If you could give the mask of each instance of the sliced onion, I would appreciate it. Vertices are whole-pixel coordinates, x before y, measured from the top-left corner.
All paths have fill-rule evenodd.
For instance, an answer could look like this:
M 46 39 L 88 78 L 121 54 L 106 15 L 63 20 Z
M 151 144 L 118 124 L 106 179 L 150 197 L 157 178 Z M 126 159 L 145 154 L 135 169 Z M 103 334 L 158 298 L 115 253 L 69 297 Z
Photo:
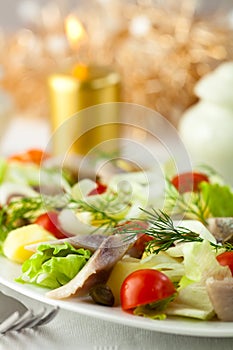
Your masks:
M 11 183 L 3 183 L 0 188 L 0 205 L 4 205 L 8 203 L 10 199 L 14 198 L 15 197 L 33 197 L 38 196 L 38 193 L 28 186 L 23 184 Z
M 93 226 L 87 223 L 82 222 L 75 214 L 72 210 L 68 209 L 64 209 L 59 213 L 58 217 L 58 221 L 61 228 L 66 232 L 73 235 L 78 235 L 99 234 L 111 234 L 110 230 L 106 230 L 106 228 L 99 228 L 95 226 Z

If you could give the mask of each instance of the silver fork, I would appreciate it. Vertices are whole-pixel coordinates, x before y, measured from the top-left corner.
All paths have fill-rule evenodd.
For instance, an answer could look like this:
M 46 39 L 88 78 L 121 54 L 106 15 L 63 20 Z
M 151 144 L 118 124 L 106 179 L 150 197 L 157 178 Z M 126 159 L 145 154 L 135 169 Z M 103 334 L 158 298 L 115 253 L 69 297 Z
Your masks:
M 6 295 L 0 292 L 0 304 L 1 302 L 0 308 L 6 306 L 3 310 L 2 315 L 6 314 L 6 307 L 8 310 L 8 314 L 5 319 L 0 318 L 0 334 L 4 334 L 10 331 L 19 331 L 25 328 L 34 328 L 38 326 L 44 325 L 50 322 L 57 314 L 59 310 L 59 307 L 54 307 L 48 311 L 44 306 L 42 310 L 35 314 L 33 310 L 29 309 L 23 304 L 18 300 L 12 297 Z

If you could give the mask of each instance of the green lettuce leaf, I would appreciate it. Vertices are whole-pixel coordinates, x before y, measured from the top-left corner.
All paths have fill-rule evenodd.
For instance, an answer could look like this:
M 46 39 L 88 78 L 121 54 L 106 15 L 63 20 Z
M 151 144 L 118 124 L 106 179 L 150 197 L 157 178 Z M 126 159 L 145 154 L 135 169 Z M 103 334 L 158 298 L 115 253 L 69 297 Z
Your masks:
M 60 287 L 68 282 L 79 272 L 89 259 L 91 255 L 90 251 L 82 248 L 76 249 L 68 243 L 62 244 L 41 244 L 33 255 L 22 264 L 22 273 L 20 277 L 16 279 L 17 282 L 26 283 L 30 283 L 53 289 Z
M 211 184 L 206 182 L 204 182 L 200 184 L 201 190 L 201 192 L 205 201 L 208 205 L 208 208 L 213 217 L 232 217 L 233 215 L 233 193 L 230 187 L 225 185 L 221 185 L 216 183 L 215 184 Z
M 179 283 L 178 294 L 174 301 L 170 303 L 166 313 L 169 315 L 175 315 L 196 318 L 205 320 L 210 319 L 214 316 L 215 312 L 207 291 L 205 283 L 209 277 L 231 277 L 231 273 L 229 268 L 225 266 L 221 266 L 216 259 L 216 250 L 213 248 L 208 240 L 203 240 L 203 242 L 190 242 L 182 245 L 183 256 L 183 260 L 185 272 Z
M 178 259 L 172 257 L 166 252 L 161 252 L 158 254 L 152 254 L 147 257 L 145 257 L 141 259 L 139 264 L 141 269 L 146 268 L 150 268 L 158 270 L 166 274 L 173 283 L 179 282 L 182 277 L 184 274 L 184 267 L 183 262 Z
M 215 313 L 213 306 L 211 302 L 207 293 L 205 285 L 198 283 L 193 283 L 188 285 L 184 288 L 179 291 L 174 301 L 170 303 L 168 307 L 165 311 L 167 315 L 189 317 L 204 320 L 208 320 L 214 317 Z
M 163 312 L 166 308 L 169 303 L 174 299 L 175 295 L 175 294 L 167 298 L 159 300 L 155 302 L 149 304 L 141 305 L 135 308 L 133 312 L 134 314 L 139 316 L 153 319 L 157 319 L 162 320 L 166 319 L 166 314 Z

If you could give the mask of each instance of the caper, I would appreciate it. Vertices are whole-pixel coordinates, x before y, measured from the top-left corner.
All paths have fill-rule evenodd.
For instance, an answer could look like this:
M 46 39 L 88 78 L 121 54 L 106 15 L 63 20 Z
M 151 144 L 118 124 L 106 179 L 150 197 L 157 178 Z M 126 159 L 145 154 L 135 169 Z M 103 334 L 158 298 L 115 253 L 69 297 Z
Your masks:
M 114 304 L 114 296 L 110 288 L 106 285 L 102 284 L 98 284 L 91 289 L 89 293 L 95 303 L 107 306 L 113 306 Z

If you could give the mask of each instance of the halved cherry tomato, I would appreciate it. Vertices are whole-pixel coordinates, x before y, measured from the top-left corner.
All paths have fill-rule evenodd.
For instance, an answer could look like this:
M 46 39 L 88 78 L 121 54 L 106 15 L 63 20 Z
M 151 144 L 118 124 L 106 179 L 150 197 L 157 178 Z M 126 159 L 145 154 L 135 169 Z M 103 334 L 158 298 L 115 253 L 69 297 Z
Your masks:
M 154 239 L 153 237 L 147 234 L 138 234 L 137 236 L 137 240 L 134 244 L 133 247 L 136 251 L 137 253 L 137 257 L 141 257 L 144 252 L 146 247 L 148 243 L 149 242 Z
M 88 194 L 88 196 L 94 195 L 98 195 L 103 193 L 107 190 L 107 186 L 99 182 L 97 182 L 97 187 Z
M 60 239 L 65 238 L 68 236 L 60 229 L 59 228 L 58 217 L 58 213 L 54 211 L 50 211 L 48 212 L 43 214 L 38 217 L 35 221 L 35 223 L 41 226 L 45 229 L 51 233 L 57 238 Z
M 141 257 L 143 253 L 148 242 L 152 240 L 154 238 L 144 233 L 138 233 L 137 235 L 137 239 L 130 250 L 130 255 L 139 258 Z M 128 225 L 129 230 L 136 233 L 138 231 L 143 230 L 143 231 L 147 229 L 149 224 L 145 221 L 135 220 L 133 221 L 127 221 L 121 224 L 117 225 L 117 231 L 123 231 Z
M 25 163 L 33 163 L 39 165 L 40 165 L 42 161 L 48 158 L 49 158 L 49 154 L 40 149 L 28 149 L 30 150 L 17 154 L 13 155 L 8 158 L 8 161 L 17 161 Z
M 208 176 L 202 173 L 194 172 L 187 172 L 185 173 L 179 174 L 174 177 L 171 181 L 172 185 L 177 189 L 179 193 L 183 194 L 183 193 L 192 191 L 197 192 L 199 191 L 199 184 L 204 181 L 209 183 L 209 179 Z
M 218 255 L 216 258 L 220 265 L 224 266 L 228 266 L 230 269 L 233 277 L 233 251 L 227 251 L 225 252 L 224 252 Z
M 121 301 L 121 305 L 123 310 L 128 310 L 136 308 L 138 306 L 147 304 L 165 299 L 175 294 L 176 290 L 172 282 L 166 275 L 161 272 L 157 270 L 151 269 L 141 269 L 133 272 L 127 276 L 123 283 L 121 287 L 120 295 Z

